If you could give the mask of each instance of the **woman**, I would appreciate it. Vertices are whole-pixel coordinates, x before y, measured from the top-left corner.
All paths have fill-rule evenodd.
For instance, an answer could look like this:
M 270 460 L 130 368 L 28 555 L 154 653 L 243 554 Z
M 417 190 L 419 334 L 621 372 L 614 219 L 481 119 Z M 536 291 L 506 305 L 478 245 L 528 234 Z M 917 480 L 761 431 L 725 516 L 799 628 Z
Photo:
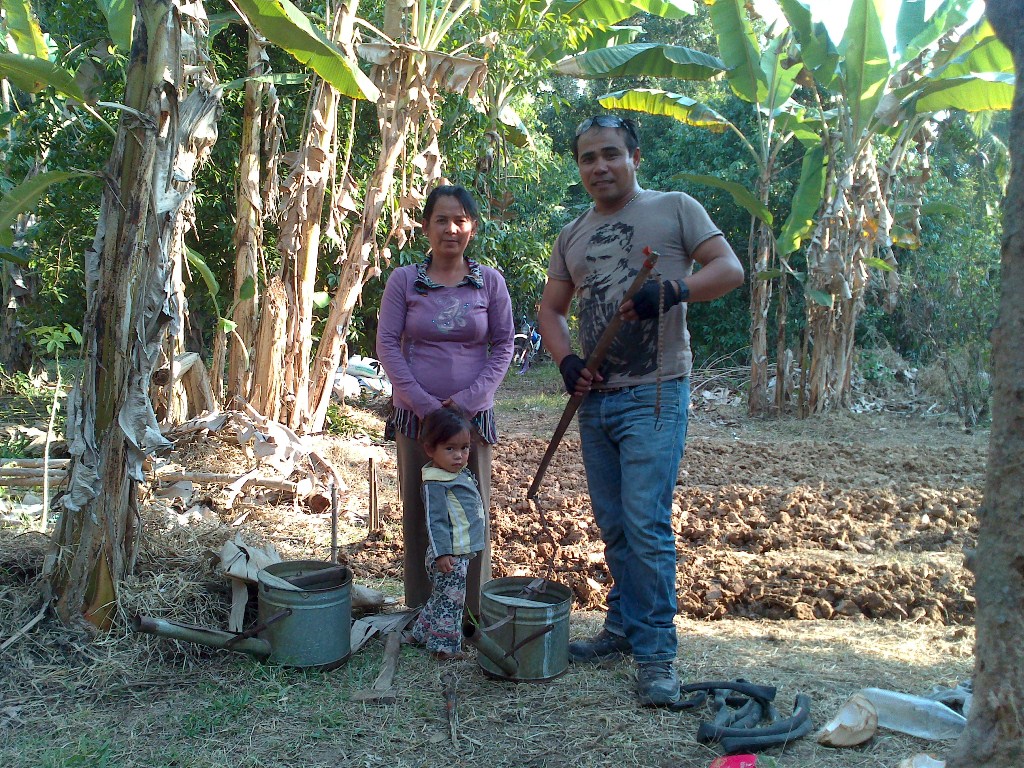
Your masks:
M 421 420 L 439 407 L 457 408 L 470 418 L 476 432 L 468 465 L 478 482 L 485 512 L 485 549 L 472 561 L 468 576 L 466 608 L 479 616 L 480 585 L 490 579 L 489 510 L 492 446 L 498 439 L 493 409 L 495 393 L 509 366 L 513 352 L 514 328 L 510 298 L 503 276 L 495 269 L 479 265 L 464 254 L 478 227 L 478 208 L 471 194 L 462 186 L 439 186 L 430 193 L 424 206 L 422 226 L 431 248 L 424 263 L 396 268 L 387 281 L 378 320 L 377 355 L 392 383 L 400 491 L 403 507 L 405 603 L 409 606 L 423 605 L 433 590 L 424 563 L 428 537 L 420 489 L 422 467 L 429 461 L 417 439 Z

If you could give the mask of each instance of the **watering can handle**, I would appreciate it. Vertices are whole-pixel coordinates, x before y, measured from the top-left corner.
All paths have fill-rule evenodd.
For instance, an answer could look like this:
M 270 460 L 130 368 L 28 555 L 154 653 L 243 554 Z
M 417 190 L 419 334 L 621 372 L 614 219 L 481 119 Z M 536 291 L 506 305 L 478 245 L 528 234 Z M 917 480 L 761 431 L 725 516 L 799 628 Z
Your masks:
M 553 630 L 555 624 L 547 624 L 512 646 L 505 654 L 506 657 L 510 657 L 521 648 L 534 640 L 547 634 Z
M 292 614 L 292 608 L 285 608 L 280 611 L 272 615 L 265 620 L 254 625 L 243 632 L 239 633 L 233 638 L 224 643 L 226 648 L 230 648 L 239 642 L 244 639 L 255 637 L 270 625 Z

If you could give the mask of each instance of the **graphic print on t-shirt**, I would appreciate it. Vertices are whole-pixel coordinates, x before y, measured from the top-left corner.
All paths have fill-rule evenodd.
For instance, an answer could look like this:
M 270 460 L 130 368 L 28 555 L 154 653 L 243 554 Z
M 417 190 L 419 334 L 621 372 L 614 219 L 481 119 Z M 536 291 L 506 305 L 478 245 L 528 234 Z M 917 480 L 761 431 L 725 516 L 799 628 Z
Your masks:
M 459 328 L 465 327 L 467 323 L 466 317 L 469 305 L 461 303 L 456 296 L 438 296 L 433 300 L 438 307 L 433 323 L 441 333 L 448 334 Z
M 633 227 L 620 222 L 612 222 L 597 228 L 586 246 L 586 260 L 589 270 L 579 292 L 580 339 L 583 350 L 588 357 L 617 310 L 627 289 L 639 270 L 630 266 L 634 235 Z M 606 357 L 606 371 L 632 376 L 640 376 L 651 372 L 656 368 L 657 324 L 654 320 L 623 323 Z

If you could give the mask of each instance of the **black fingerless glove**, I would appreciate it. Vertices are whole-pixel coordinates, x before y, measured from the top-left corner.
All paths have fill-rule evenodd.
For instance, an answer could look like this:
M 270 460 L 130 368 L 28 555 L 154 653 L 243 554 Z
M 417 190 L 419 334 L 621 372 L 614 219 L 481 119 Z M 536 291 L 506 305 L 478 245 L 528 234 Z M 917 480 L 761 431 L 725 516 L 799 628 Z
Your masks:
M 690 292 L 684 281 L 679 281 L 664 281 L 660 283 L 656 281 L 647 281 L 632 298 L 634 309 L 640 319 L 651 319 L 658 316 L 658 302 L 660 290 L 660 286 L 664 286 L 664 297 L 661 311 L 665 312 L 688 298 Z
M 586 366 L 585 360 L 574 354 L 569 354 L 563 358 L 559 365 L 559 369 L 561 373 L 566 390 L 571 395 L 575 394 L 576 384 Z

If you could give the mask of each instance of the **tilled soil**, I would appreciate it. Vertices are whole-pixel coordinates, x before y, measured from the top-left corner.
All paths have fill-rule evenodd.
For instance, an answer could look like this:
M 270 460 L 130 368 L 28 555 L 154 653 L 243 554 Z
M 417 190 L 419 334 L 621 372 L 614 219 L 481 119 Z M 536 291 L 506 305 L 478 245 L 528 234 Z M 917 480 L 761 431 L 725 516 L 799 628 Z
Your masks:
M 696 414 L 674 498 L 673 523 L 677 536 L 679 613 L 704 620 L 729 616 L 778 619 L 892 619 L 942 625 L 973 623 L 972 575 L 965 566 L 965 555 L 975 543 L 984 476 L 985 435 L 963 433 L 947 418 L 897 414 L 847 414 L 837 420 L 760 422 L 733 415 Z M 523 434 L 507 438 L 496 448 L 492 483 L 493 575 L 546 574 L 572 587 L 578 608 L 600 608 L 610 583 L 598 530 L 592 516 L 577 438 L 564 441 L 551 463 L 536 499 L 529 503 L 525 496 L 548 440 Z M 401 576 L 401 542 L 378 535 L 349 549 L 350 561 L 357 576 Z

